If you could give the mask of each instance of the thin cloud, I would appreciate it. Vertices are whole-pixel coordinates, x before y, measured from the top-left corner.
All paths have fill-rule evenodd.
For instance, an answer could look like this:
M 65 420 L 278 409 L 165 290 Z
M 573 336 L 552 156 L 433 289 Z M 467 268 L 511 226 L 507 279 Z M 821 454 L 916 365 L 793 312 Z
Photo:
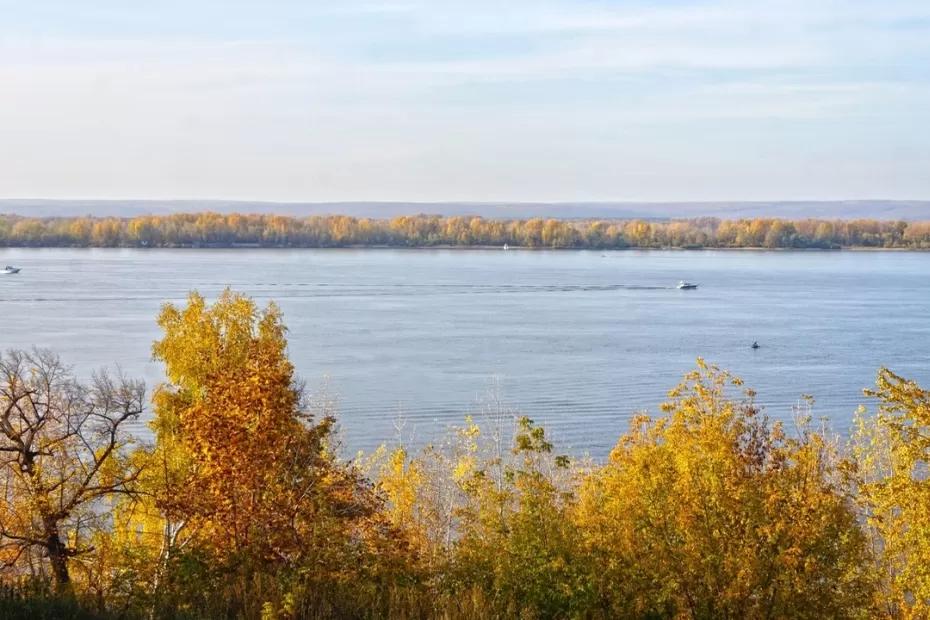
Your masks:
M 927 114 L 930 104 L 929 4 L 921 1 L 692 2 L 662 5 L 570 0 L 487 2 L 345 2 L 334 5 L 298 2 L 186 4 L 169 0 L 158 10 L 122 11 L 88 0 L 90 20 L 68 19 L 75 7 L 38 0 L 20 11 L 8 9 L 0 29 L 0 186 L 12 194 L 231 197 L 304 200 L 373 199 L 667 199 L 766 198 L 786 196 L 929 195 Z

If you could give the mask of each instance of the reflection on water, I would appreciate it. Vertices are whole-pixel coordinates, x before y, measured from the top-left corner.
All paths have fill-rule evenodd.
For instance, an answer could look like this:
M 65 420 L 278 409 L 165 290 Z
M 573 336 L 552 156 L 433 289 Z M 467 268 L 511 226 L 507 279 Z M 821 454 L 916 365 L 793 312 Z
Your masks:
M 290 330 L 290 355 L 309 384 L 337 398 L 347 448 L 365 450 L 393 437 L 398 414 L 406 420 L 404 436 L 422 444 L 482 405 L 490 389 L 499 392 L 508 405 L 546 424 L 561 445 L 603 456 L 635 410 L 653 410 L 699 355 L 734 371 L 756 388 L 771 417 L 789 419 L 801 393 L 816 396 L 815 416 L 828 416 L 842 432 L 881 363 L 930 385 L 930 278 L 930 254 L 891 252 L 591 252 L 343 250 L 0 250 L 0 263 L 24 267 L 18 276 L 0 276 L 1 347 L 41 346 L 54 348 L 80 369 L 114 363 L 154 384 L 161 376 L 150 358 L 150 342 L 158 335 L 153 319 L 163 301 L 181 301 L 191 288 L 213 297 L 226 285 L 281 306 Z M 698 290 L 678 291 L 674 285 L 681 279 L 700 283 Z

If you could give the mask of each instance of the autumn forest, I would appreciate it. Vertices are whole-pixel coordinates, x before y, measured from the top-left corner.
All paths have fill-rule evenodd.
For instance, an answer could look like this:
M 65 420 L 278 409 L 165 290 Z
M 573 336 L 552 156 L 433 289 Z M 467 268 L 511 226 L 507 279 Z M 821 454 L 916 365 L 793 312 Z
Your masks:
M 866 220 L 806 220 L 760 219 L 721 220 L 713 218 L 663 221 L 632 220 L 574 221 L 550 219 L 500 220 L 477 217 L 404 216 L 391 219 L 370 219 L 336 215 L 305 217 L 204 213 L 124 218 L 34 218 L 0 214 L 0 246 L 29 247 L 335 247 L 366 246 L 419 247 L 448 246 L 504 246 L 536 248 L 579 248 L 602 249 L 644 248 L 887 248 L 930 249 L 930 222 Z
M 250 298 L 228 291 L 212 304 L 194 292 L 182 306 L 166 304 L 157 319 L 161 332 L 152 353 L 164 366 L 164 380 L 149 393 L 141 382 L 117 373 L 70 368 L 50 350 L 7 351 L 0 358 L 0 469 L 5 499 L 0 510 L 0 617 L 45 618 L 824 618 L 922 618 L 930 614 L 930 479 L 930 392 L 882 367 L 850 433 L 800 415 L 790 425 L 769 420 L 739 378 L 700 359 L 655 414 L 634 416 L 604 463 L 562 452 L 533 420 L 507 415 L 464 421 L 445 438 L 418 451 L 398 444 L 347 459 L 341 452 L 333 412 L 314 408 L 289 362 L 284 319 L 275 304 L 261 309 Z M 149 423 L 148 433 L 130 432 L 144 411 Z

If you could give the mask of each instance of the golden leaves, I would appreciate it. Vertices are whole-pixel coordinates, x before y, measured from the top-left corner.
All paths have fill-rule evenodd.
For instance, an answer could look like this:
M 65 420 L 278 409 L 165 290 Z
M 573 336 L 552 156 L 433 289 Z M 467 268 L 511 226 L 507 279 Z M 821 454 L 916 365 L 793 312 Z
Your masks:
M 740 379 L 702 360 L 670 394 L 659 415 L 636 415 L 603 464 L 560 456 L 542 427 L 500 408 L 481 424 L 470 417 L 444 441 L 417 452 L 382 449 L 370 459 L 368 479 L 357 464 L 340 462 L 331 446 L 333 419 L 306 412 L 287 352 L 286 333 L 278 307 L 258 308 L 252 300 L 227 290 L 212 304 L 194 292 L 184 306 L 165 305 L 158 319 L 164 334 L 152 349 L 165 366 L 167 382 L 155 391 L 155 445 L 129 452 L 127 443 L 83 446 L 47 432 L 35 434 L 35 447 L 6 462 L 7 502 L 0 504 L 0 561 L 25 565 L 10 537 L 55 532 L 82 587 L 104 606 L 156 617 L 180 611 L 191 616 L 296 617 L 332 616 L 613 617 L 927 617 L 930 598 L 930 393 L 883 368 L 870 395 L 878 399 L 878 412 L 870 418 L 862 410 L 849 452 L 802 415 L 793 429 L 769 421 Z M 97 496 L 106 511 L 72 507 L 71 519 L 42 520 L 61 513 L 59 497 L 91 462 L 98 464 L 84 492 L 111 491 Z M 33 418 L 4 423 L 4 452 L 16 452 Z M 13 376 L 31 376 L 40 364 L 30 363 Z M 26 558 L 42 567 L 50 553 Z M 542 235 L 548 222 L 534 222 Z
M 879 401 L 878 413 L 869 418 L 860 410 L 853 439 L 853 450 L 858 466 L 854 473 L 858 491 L 856 499 L 863 513 L 873 546 L 880 551 L 882 586 L 879 591 L 879 603 L 892 615 L 907 617 L 926 617 L 930 612 L 930 530 L 930 483 L 927 476 L 930 459 L 930 392 L 923 390 L 915 383 L 882 368 L 878 374 L 875 389 L 865 392 Z
M 767 609 L 777 616 L 793 616 L 818 606 L 823 613 L 863 604 L 861 598 L 836 596 L 833 588 L 810 588 L 813 574 L 830 583 L 867 583 L 860 565 L 867 553 L 841 489 L 825 473 L 835 465 L 836 451 L 809 429 L 803 429 L 798 439 L 787 439 L 778 427 L 769 425 L 748 396 L 736 402 L 727 395 L 727 387 L 740 387 L 743 382 L 699 360 L 698 366 L 671 395 L 659 420 L 641 416 L 633 420 L 630 433 L 620 439 L 607 466 L 595 471 L 582 484 L 579 499 L 579 524 L 590 553 L 597 559 L 609 554 L 611 570 L 603 571 L 601 591 L 623 593 L 624 583 L 635 583 L 634 591 L 615 597 L 615 612 L 627 614 L 644 608 L 663 609 L 668 604 L 694 615 L 752 617 L 765 615 Z M 837 537 L 846 542 L 837 552 Z

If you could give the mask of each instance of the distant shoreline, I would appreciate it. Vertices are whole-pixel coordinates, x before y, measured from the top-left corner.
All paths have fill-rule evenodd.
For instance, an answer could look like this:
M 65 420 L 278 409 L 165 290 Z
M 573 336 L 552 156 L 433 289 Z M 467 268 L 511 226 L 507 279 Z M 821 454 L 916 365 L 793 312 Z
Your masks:
M 771 218 L 733 219 L 702 218 L 662 221 L 635 219 L 620 220 L 496 219 L 462 216 L 408 215 L 387 219 L 360 218 L 351 216 L 293 216 L 203 212 L 139 217 L 58 217 L 46 218 L 0 215 L 0 247 L 123 247 L 148 248 L 365 248 L 442 249 L 580 249 L 597 251 L 631 249 L 696 250 L 794 250 L 889 249 L 930 250 L 930 221 L 834 220 L 805 219 L 789 220 Z

